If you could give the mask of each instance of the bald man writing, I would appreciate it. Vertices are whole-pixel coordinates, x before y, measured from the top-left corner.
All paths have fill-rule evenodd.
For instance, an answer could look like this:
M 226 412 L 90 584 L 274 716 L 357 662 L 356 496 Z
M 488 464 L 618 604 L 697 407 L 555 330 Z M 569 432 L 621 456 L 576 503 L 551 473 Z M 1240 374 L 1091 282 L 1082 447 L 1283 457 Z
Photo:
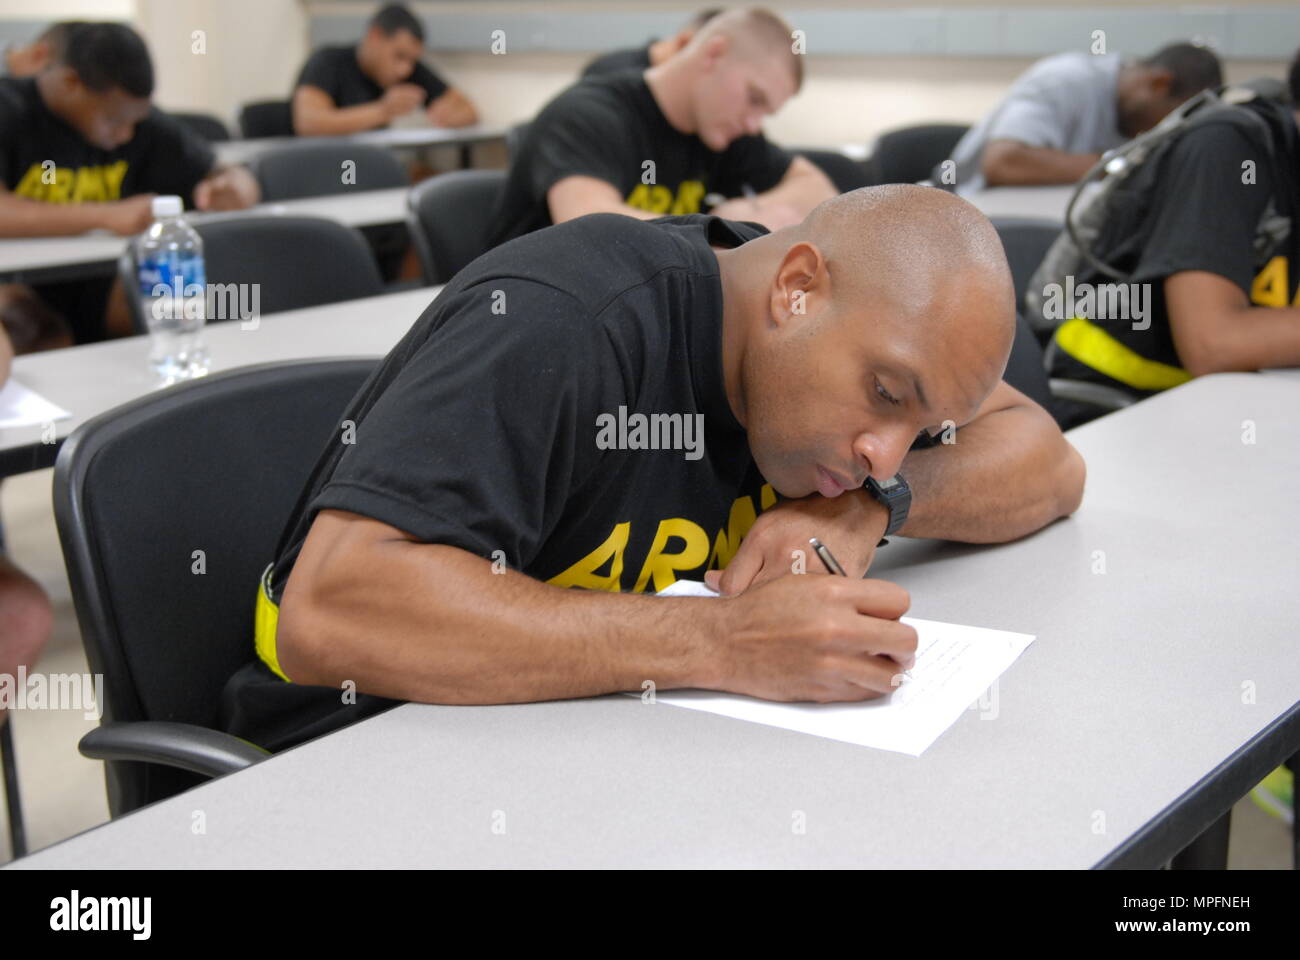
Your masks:
M 730 691 L 777 700 L 852 701 L 882 696 L 915 652 L 916 634 L 898 621 L 910 602 L 901 587 L 863 577 L 884 532 L 986 543 L 1019 538 L 1075 510 L 1083 491 L 1084 463 L 1043 410 L 1000 380 L 1013 337 L 1014 293 L 1001 245 L 989 222 L 963 199 L 921 186 L 860 189 L 822 203 L 802 224 L 768 234 L 759 226 L 699 214 L 651 221 L 600 213 L 531 234 L 488 253 L 457 275 L 380 366 L 341 416 L 356 426 L 330 440 L 259 587 L 255 658 L 230 679 L 221 709 L 225 728 L 273 750 L 300 742 L 403 700 L 459 704 L 524 702 L 640 689 L 642 683 Z M 791 573 L 810 536 L 825 540 L 850 578 Z M 725 601 L 645 596 L 681 579 L 707 577 L 731 597 Z M 906 517 L 868 488 L 897 476 L 911 489 Z M 957 425 L 956 443 L 921 448 L 917 437 Z

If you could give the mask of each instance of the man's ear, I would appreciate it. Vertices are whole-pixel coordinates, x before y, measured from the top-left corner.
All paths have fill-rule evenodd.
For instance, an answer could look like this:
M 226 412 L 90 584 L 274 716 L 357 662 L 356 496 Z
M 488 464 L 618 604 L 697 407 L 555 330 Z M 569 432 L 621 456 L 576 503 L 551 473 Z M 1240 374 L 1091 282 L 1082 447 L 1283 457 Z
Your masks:
M 60 65 L 52 68 L 50 72 L 54 74 L 57 88 L 63 96 L 79 96 L 85 93 L 87 89 L 79 76 L 73 68 L 65 65 Z
M 706 69 L 712 67 L 722 60 L 729 48 L 729 38 L 724 34 L 716 34 L 708 40 L 703 49 L 703 58 Z
M 1154 99 L 1172 100 L 1171 92 L 1173 88 L 1174 80 L 1172 73 L 1166 70 L 1156 70 L 1149 76 L 1149 84 Z
M 800 241 L 789 248 L 777 268 L 769 294 L 769 319 L 776 326 L 802 323 L 806 318 L 820 315 L 830 304 L 830 277 L 824 256 L 818 247 L 810 241 Z

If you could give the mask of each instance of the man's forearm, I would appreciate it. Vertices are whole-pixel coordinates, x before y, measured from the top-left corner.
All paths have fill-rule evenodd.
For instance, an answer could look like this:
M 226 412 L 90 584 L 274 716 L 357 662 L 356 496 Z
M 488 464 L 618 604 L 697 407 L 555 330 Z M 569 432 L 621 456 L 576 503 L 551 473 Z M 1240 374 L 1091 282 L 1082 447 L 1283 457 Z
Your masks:
M 471 101 L 462 94 L 453 91 L 429 104 L 425 112 L 430 122 L 438 126 L 455 128 L 472 125 L 478 122 L 477 112 Z
M 14 353 L 13 345 L 4 327 L 0 324 L 0 386 L 4 385 L 7 381 L 11 370 Z
M 1219 372 L 1254 371 L 1271 367 L 1300 367 L 1300 308 L 1290 307 L 1282 308 L 1251 306 L 1234 311 L 1213 327 L 1212 342 L 1194 345 L 1175 330 L 1175 344 L 1179 352 L 1180 360 L 1189 372 L 1197 376 Z
M 669 215 L 662 212 L 648 211 L 622 203 L 598 201 L 588 206 L 578 206 L 558 212 L 552 207 L 551 214 L 554 223 L 560 223 L 570 219 L 595 213 L 615 213 L 628 216 L 647 221 L 656 219 Z
M 1085 464 L 1046 412 L 1036 405 L 1008 407 L 983 416 L 955 432 L 955 442 L 910 452 L 900 470 L 913 492 L 913 505 L 901 535 L 979 543 L 1005 542 L 1024 536 L 1077 509 L 1083 493 Z
M 712 601 L 568 590 L 547 585 L 513 570 L 495 574 L 489 562 L 452 547 L 391 540 L 367 552 L 364 569 L 328 557 L 330 550 L 349 550 L 346 530 L 337 540 L 304 547 L 282 601 L 276 647 L 282 669 L 295 682 L 334 687 L 350 679 L 359 691 L 393 698 L 451 704 L 532 702 L 639 689 L 649 679 L 660 689 L 716 683 L 716 671 L 709 655 L 712 619 L 724 613 Z M 299 587 L 313 572 L 311 592 Z
M 986 146 L 982 162 L 982 172 L 988 186 L 1035 185 L 1058 185 L 1077 183 L 1099 159 L 1099 155 L 1087 154 L 1073 154 L 1049 148 L 1031 146 L 1011 141 L 995 141 Z
M 296 134 L 304 136 L 338 136 L 367 131 L 384 126 L 391 120 L 380 100 L 348 107 L 302 111 L 301 116 L 295 114 L 294 123 Z
M 795 208 L 805 215 L 822 202 L 834 196 L 838 193 L 833 184 L 825 174 L 809 163 L 809 168 L 795 175 L 788 177 L 770 190 L 757 195 L 757 200 L 760 206 L 767 204 L 784 204 Z
M 99 204 L 56 204 L 40 202 L 6 193 L 0 195 L 0 237 L 70 236 L 106 226 Z

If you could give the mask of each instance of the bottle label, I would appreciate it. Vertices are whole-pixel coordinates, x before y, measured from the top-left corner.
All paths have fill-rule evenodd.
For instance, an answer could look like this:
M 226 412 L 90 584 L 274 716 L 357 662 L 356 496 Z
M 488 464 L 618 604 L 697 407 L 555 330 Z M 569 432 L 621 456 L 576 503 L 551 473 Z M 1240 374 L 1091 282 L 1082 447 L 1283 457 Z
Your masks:
M 164 295 L 180 298 L 204 295 L 206 281 L 203 257 L 191 254 L 182 255 L 175 252 L 155 255 L 140 262 L 138 272 L 141 294 L 147 298 Z M 157 290 L 160 285 L 167 290 Z
M 206 310 L 206 289 L 204 259 L 199 255 L 172 252 L 157 254 L 140 261 L 138 271 L 140 291 L 152 320 L 159 321 L 194 320 L 203 321 Z

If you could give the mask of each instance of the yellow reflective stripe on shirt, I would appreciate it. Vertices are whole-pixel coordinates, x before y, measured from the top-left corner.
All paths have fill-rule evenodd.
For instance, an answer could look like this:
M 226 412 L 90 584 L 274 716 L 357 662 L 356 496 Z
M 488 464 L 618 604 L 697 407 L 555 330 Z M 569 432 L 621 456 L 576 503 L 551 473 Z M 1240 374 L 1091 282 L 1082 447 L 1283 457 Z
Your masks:
M 286 681 L 290 680 L 280 668 L 276 654 L 276 633 L 278 622 L 278 607 L 271 598 L 269 582 L 272 567 L 268 566 L 263 574 L 259 585 L 255 613 L 255 649 L 260 658 L 277 676 Z
M 1109 377 L 1134 389 L 1152 391 L 1168 389 L 1193 379 L 1186 370 L 1143 357 L 1099 327 L 1083 318 L 1075 317 L 1063 323 L 1056 331 L 1055 338 L 1057 345 L 1069 356 Z

